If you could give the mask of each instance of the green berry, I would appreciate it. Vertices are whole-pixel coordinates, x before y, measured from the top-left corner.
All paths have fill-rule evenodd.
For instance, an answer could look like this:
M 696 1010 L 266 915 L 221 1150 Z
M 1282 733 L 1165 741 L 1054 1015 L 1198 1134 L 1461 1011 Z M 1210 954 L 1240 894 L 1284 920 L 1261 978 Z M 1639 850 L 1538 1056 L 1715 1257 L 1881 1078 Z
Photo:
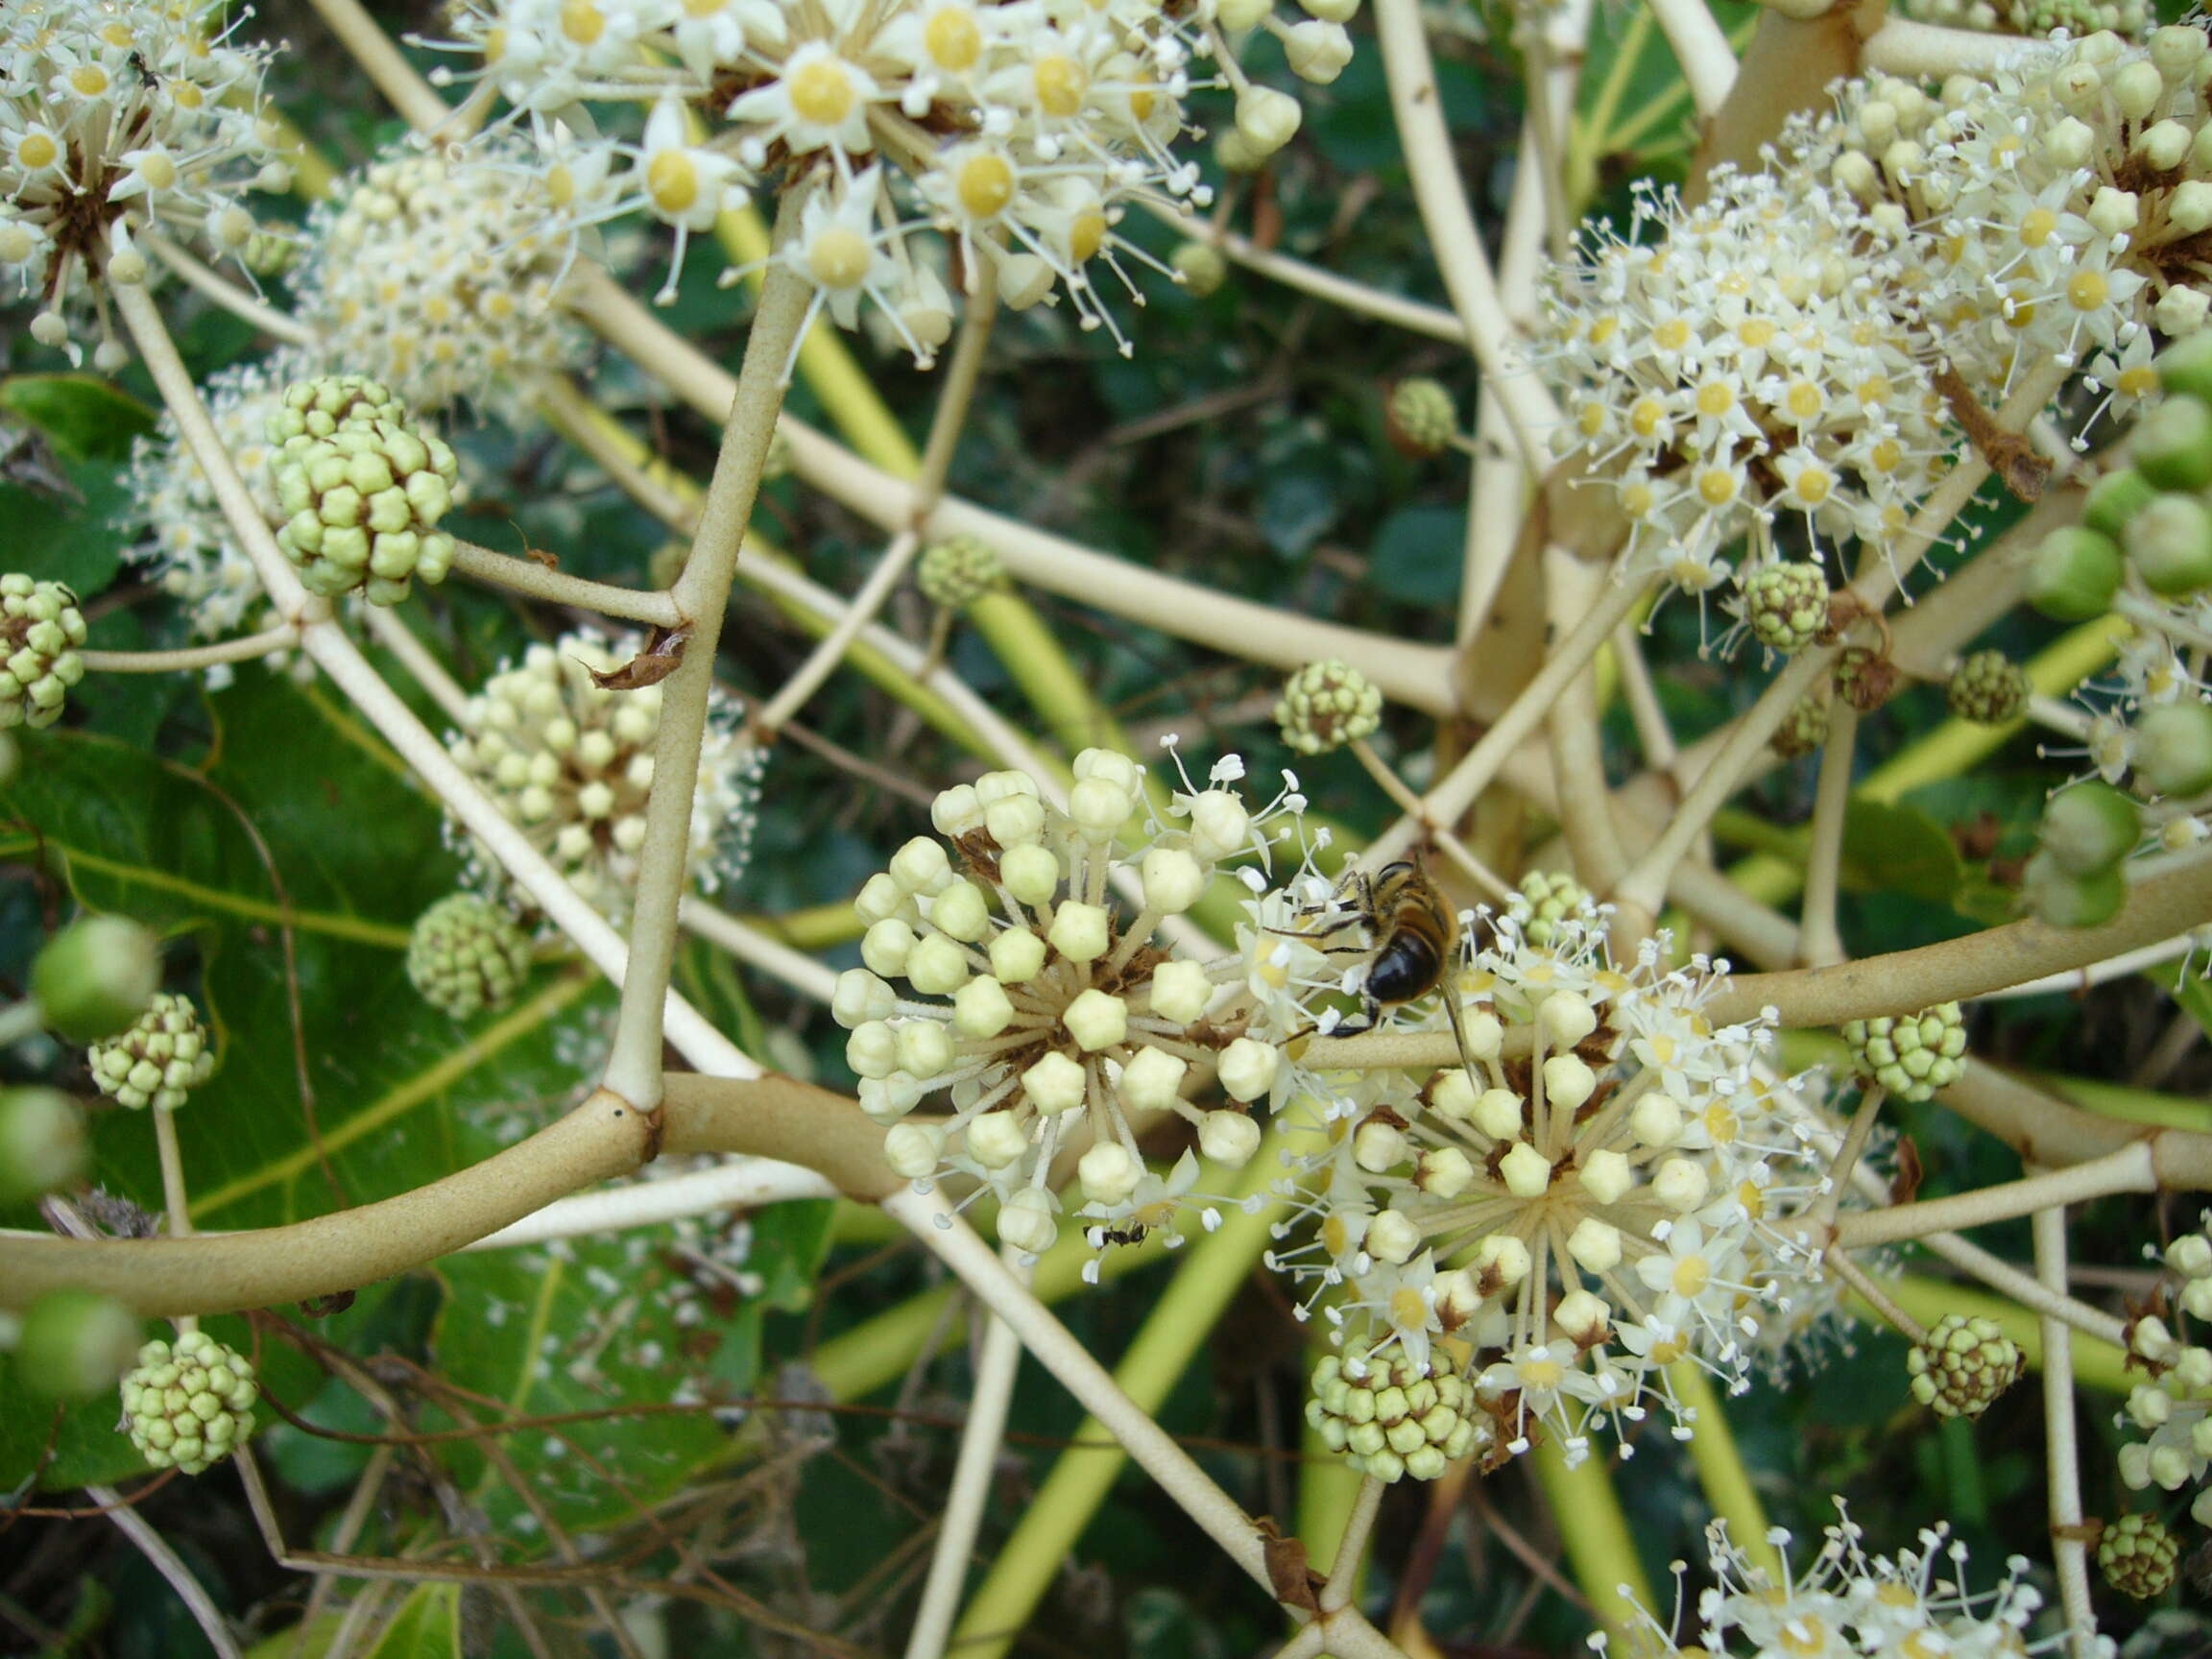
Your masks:
M 407 961 L 408 977 L 424 999 L 457 1021 L 465 1021 L 487 1009 L 496 1011 L 510 1004 L 527 975 L 533 951 L 528 936 L 508 910 L 473 893 L 455 893 L 438 901 L 421 915 L 411 933 Z
M 2019 903 L 2026 912 L 2050 926 L 2078 928 L 2101 926 L 2116 914 L 2127 899 L 2128 888 L 2121 865 L 2081 875 L 2065 873 L 2046 853 L 2039 852 L 2027 859 L 2022 876 Z
M 2080 878 L 2115 867 L 2131 853 L 2142 837 L 2140 804 L 2123 791 L 2100 781 L 2086 781 L 2059 790 L 2046 805 L 2039 829 L 2039 848 L 2058 872 Z
M 923 593 L 936 604 L 949 610 L 963 611 L 986 594 L 1000 590 L 1006 586 L 1006 574 L 998 552 L 973 536 L 959 535 L 930 544 L 922 553 L 916 578 Z
M 2163 493 L 2145 504 L 2127 524 L 2122 542 L 2137 572 L 2155 592 L 2171 596 L 2187 595 L 2212 584 L 2212 510 L 2195 495 Z
M 2212 406 L 2197 397 L 2172 396 L 2137 420 L 2129 448 L 2133 464 L 2150 483 L 2165 491 L 2196 491 L 2212 484 Z
M 2161 386 L 2170 397 L 2185 397 L 2212 402 L 2212 329 L 2192 334 L 2171 346 L 2156 359 L 2155 366 Z
M 1958 1002 L 1945 1002 L 1915 1015 L 1849 1022 L 1841 1032 L 1852 1051 L 1859 1075 L 1903 1101 L 1926 1100 L 1962 1076 L 1966 1042 L 1962 1015 Z
M 2136 722 L 2134 762 L 2137 778 L 2160 796 L 2190 798 L 2212 786 L 2212 706 L 2188 702 L 2157 706 L 2144 712 Z
M 2117 1591 L 2134 1599 L 2147 1599 L 2160 1596 L 2176 1581 L 2181 1547 L 2161 1520 L 2153 1515 L 2130 1512 L 2106 1525 L 2098 1542 L 2097 1562 L 2107 1582 Z
M 2089 490 L 2083 502 L 2082 525 L 2117 541 L 2131 517 L 2159 493 L 2138 469 L 2126 468 L 2104 475 Z
M 180 1334 L 173 1345 L 156 1339 L 140 1348 L 137 1366 L 122 1378 L 121 1390 L 126 1428 L 133 1445 L 154 1468 L 175 1467 L 187 1474 L 197 1474 L 218 1462 L 251 1435 L 258 1391 L 252 1363 L 202 1331 Z
M 1170 256 L 1170 268 L 1180 278 L 1186 290 L 1197 299 L 1208 299 L 1220 290 L 1227 279 L 1229 265 L 1225 255 L 1213 244 L 1187 240 L 1177 246 Z
M 1974 653 L 1963 659 L 1946 685 L 1947 702 L 1953 715 L 1979 724 L 2001 727 L 2020 717 L 2032 690 L 2024 671 L 2001 651 L 1991 649 Z
M 0 1089 L 0 1205 L 16 1203 L 74 1185 L 86 1172 L 88 1155 L 84 1114 L 74 1099 L 57 1090 L 36 1086 Z
M 1419 1479 L 1438 1479 L 1451 1464 L 1487 1447 L 1493 1432 L 1487 1420 L 1476 1407 L 1471 1385 L 1454 1370 L 1415 1365 L 1398 1353 L 1374 1354 L 1355 1345 L 1319 1360 L 1307 1408 L 1308 1422 L 1327 1448 L 1342 1455 L 1356 1470 L 1391 1483 L 1407 1475 Z
M 310 591 L 331 598 L 361 588 L 373 604 L 395 605 L 407 597 L 414 576 L 433 584 L 443 581 L 454 555 L 454 539 L 434 527 L 454 501 L 458 460 L 439 437 L 420 431 L 380 384 L 345 375 L 293 384 L 268 428 L 274 445 L 271 472 L 283 520 L 276 540 Z
M 1917 1401 L 1943 1417 L 1978 1417 L 2021 1377 L 2026 1363 L 2024 1355 L 1992 1318 L 1945 1315 L 1907 1356 L 1911 1390 Z
M 1861 713 L 1871 712 L 1884 705 L 1895 692 L 1901 675 L 1893 662 L 1886 656 L 1869 647 L 1850 646 L 1839 654 L 1834 668 L 1834 689 L 1842 701 Z
M 34 1394 L 61 1399 L 87 1399 L 115 1386 L 140 1350 L 141 1323 L 137 1315 L 114 1297 L 81 1289 L 62 1289 L 42 1295 L 24 1311 L 16 1343 L 15 1367 L 23 1385 Z
M 1403 451 L 1417 458 L 1436 455 L 1451 447 L 1458 433 L 1458 414 L 1451 392 L 1436 379 L 1426 377 L 1409 377 L 1400 381 L 1391 389 L 1386 405 L 1387 427 L 1392 443 Z
M 2029 602 L 2045 614 L 2060 621 L 2086 621 L 2104 615 L 2109 609 L 2124 571 L 2120 547 L 2111 538 L 2077 525 L 2052 531 L 2038 546 L 2030 563 L 2023 589 Z
M 1773 751 L 1783 759 L 1794 759 L 1816 751 L 1827 741 L 1831 727 L 1830 711 L 1824 694 L 1809 693 L 1798 699 L 1769 740 Z
M 1794 653 L 1815 642 L 1827 628 L 1830 591 L 1827 580 L 1819 565 L 1808 563 L 1785 563 L 1763 566 L 1743 582 L 1743 613 L 1754 636 L 1767 647 L 1785 654 Z
M 157 941 L 148 929 L 120 917 L 97 916 L 80 919 L 50 938 L 34 962 L 30 985 L 47 1026 L 71 1044 L 89 1044 L 126 1029 L 149 1005 L 159 984 L 160 966 Z
M 1382 701 L 1381 694 L 1361 672 L 1334 658 L 1310 663 L 1291 676 L 1272 713 L 1286 746 L 1302 755 L 1319 755 L 1370 736 L 1379 727 Z
M 213 1069 L 214 1057 L 207 1033 L 189 997 L 158 992 L 135 1023 L 115 1037 L 92 1046 L 86 1059 L 98 1089 L 129 1108 L 173 1111 L 184 1104 L 191 1090 L 205 1082 Z
M 60 583 L 39 581 L 20 572 L 0 573 L 0 730 L 21 724 L 36 729 L 52 725 L 62 713 L 68 690 L 82 680 L 84 670 L 79 649 L 86 638 L 86 627 L 74 591 Z

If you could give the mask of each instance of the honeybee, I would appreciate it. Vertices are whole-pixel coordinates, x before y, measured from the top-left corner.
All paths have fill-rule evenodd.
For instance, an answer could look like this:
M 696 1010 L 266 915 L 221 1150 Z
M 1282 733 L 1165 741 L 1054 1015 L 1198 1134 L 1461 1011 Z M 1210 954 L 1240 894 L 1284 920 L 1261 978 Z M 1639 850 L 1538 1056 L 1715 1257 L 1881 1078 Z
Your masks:
M 1476 1075 L 1462 1025 L 1458 998 L 1449 983 L 1461 955 L 1461 933 L 1456 910 L 1417 860 L 1398 860 L 1372 876 L 1355 871 L 1340 893 L 1349 895 L 1354 915 L 1323 932 L 1333 932 L 1358 922 L 1368 935 L 1370 954 L 1363 985 L 1364 1025 L 1353 1029 L 1370 1029 L 1379 1024 L 1382 1009 L 1413 1001 L 1444 986 L 1443 1006 L 1470 1078 Z

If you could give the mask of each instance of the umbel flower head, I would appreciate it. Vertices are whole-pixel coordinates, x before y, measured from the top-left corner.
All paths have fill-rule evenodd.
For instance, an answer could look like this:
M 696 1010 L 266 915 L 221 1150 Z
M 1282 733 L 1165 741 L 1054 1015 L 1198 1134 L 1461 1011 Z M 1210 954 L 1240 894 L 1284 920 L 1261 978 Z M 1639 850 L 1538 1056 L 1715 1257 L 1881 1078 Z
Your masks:
M 238 200 L 249 187 L 282 190 L 290 174 L 276 155 L 275 135 L 255 115 L 267 49 L 233 42 L 233 26 L 207 33 L 222 14 L 191 0 L 11 0 L 0 14 L 0 270 L 44 301 L 30 329 L 38 343 L 78 355 L 68 316 L 101 280 L 143 281 L 148 268 L 130 232 L 149 228 L 225 254 L 240 252 L 255 231 L 253 216 Z M 128 355 L 112 334 L 102 303 L 98 366 L 117 368 Z
M 427 413 L 462 398 L 510 414 L 535 373 L 567 368 L 581 351 L 584 335 L 564 311 L 563 301 L 582 255 L 572 215 L 556 209 L 524 137 L 501 132 L 463 148 L 430 149 L 406 139 L 341 186 L 310 220 L 311 252 L 296 278 L 303 317 L 321 330 L 325 354 L 386 383 L 407 403 Z
M 410 980 L 425 1000 L 457 1021 L 465 1021 L 487 1009 L 497 1011 L 511 1002 L 527 974 L 531 957 L 530 939 L 509 910 L 476 894 L 457 892 L 436 902 L 420 917 L 411 932 L 406 965 Z
M 612 675 L 645 647 L 636 637 L 613 640 L 586 629 L 529 648 L 519 664 L 502 667 L 467 705 L 461 727 L 446 737 L 453 758 L 481 783 L 507 815 L 596 909 L 613 917 L 627 916 L 637 877 L 662 696 L 659 685 L 619 691 L 597 685 L 593 675 Z M 688 878 L 709 893 L 737 876 L 749 852 L 765 754 L 739 732 L 741 707 L 718 689 L 711 692 L 690 822 Z M 465 852 L 469 885 L 493 897 L 505 893 L 506 878 L 489 852 L 450 817 L 446 838 Z
M 998 1235 L 1024 1251 L 1043 1251 L 1056 1236 L 1059 1200 L 1048 1185 L 1054 1156 L 1084 1136 L 1076 1184 L 1094 1242 L 1171 1224 L 1197 1169 L 1190 1159 L 1164 1172 L 1148 1166 L 1138 1146 L 1138 1129 L 1170 1112 L 1191 1126 L 1201 1152 L 1224 1165 L 1242 1165 L 1259 1146 L 1262 1130 L 1247 1109 L 1269 1098 L 1286 1069 L 1278 1046 L 1289 1032 L 1245 984 L 1253 970 L 1239 955 L 1211 962 L 1185 956 L 1163 930 L 1205 898 L 1223 863 L 1269 849 L 1272 819 L 1303 809 L 1294 787 L 1256 814 L 1232 787 L 1244 770 L 1234 757 L 1215 765 L 1206 787 L 1176 792 L 1165 815 L 1149 806 L 1142 767 L 1121 754 L 1093 748 L 1077 757 L 1066 811 L 1047 804 L 1028 775 L 996 771 L 938 795 L 931 816 L 941 838 L 914 837 L 859 892 L 864 968 L 841 975 L 832 1003 L 866 1111 L 891 1127 L 885 1152 L 896 1171 L 921 1182 L 951 1169 L 975 1177 L 999 1199 Z M 1209 1064 L 1231 1103 L 1206 1111 L 1183 1097 Z M 904 1120 L 926 1098 L 944 1094 L 950 1117 L 928 1123 Z
M 52 725 L 62 713 L 69 689 L 80 682 L 85 669 L 79 651 L 88 633 L 74 592 L 61 583 L 36 580 L 19 571 L 0 575 L 0 731 L 19 724 L 37 729 Z
M 394 605 L 408 597 L 413 576 L 434 585 L 443 580 L 452 559 L 454 540 L 434 526 L 453 503 L 459 465 L 453 451 L 434 433 L 420 428 L 383 384 L 357 374 L 317 376 L 287 387 L 266 434 L 276 449 L 269 466 L 283 521 L 276 539 L 310 591 L 333 598 L 359 588 L 372 604 Z
M 214 1069 L 214 1052 L 197 1009 L 188 996 L 156 992 L 148 1009 L 129 1029 L 92 1046 L 86 1059 L 98 1089 L 130 1109 L 173 1111 L 184 1104 L 191 1090 L 205 1082 Z
M 188 1475 L 200 1473 L 227 1456 L 252 1435 L 258 1387 L 252 1363 L 202 1331 L 180 1334 L 174 1343 L 153 1340 L 140 1349 L 138 1365 L 122 1379 L 123 1424 L 134 1447 L 156 1468 L 174 1467 Z
M 1695 1645 L 1681 1644 L 1646 1612 L 1637 1651 L 1701 1659 L 1790 1654 L 1839 1659 L 1937 1659 L 2037 1654 L 2064 1648 L 2071 1639 L 2063 1632 L 2031 1642 L 2027 1633 L 2043 1599 L 2025 1579 L 2030 1563 L 2013 1556 L 1994 1589 L 1975 1593 L 1965 1589 L 1967 1551 L 1941 1523 L 1919 1529 L 1917 1550 L 1902 1550 L 1892 1556 L 1867 1553 L 1862 1528 L 1846 1514 L 1824 1531 L 1822 1545 L 1808 1565 L 1790 1564 L 1780 1584 L 1729 1536 L 1725 1522 L 1715 1521 L 1705 1529 L 1711 1584 L 1696 1598 Z M 2097 1637 L 2087 1647 L 2100 1659 L 2118 1651 L 2109 1638 Z M 1768 1542 L 1786 1551 L 1792 1534 L 1778 1527 L 1767 1533 Z M 1590 1646 L 1605 1651 L 1608 1639 L 1596 1634 Z M 1686 1563 L 1675 1563 L 1678 1582 L 1687 1575 Z
M 2212 1349 L 2185 1340 L 2161 1316 L 2146 1315 L 2130 1323 L 2128 1334 L 2130 1361 L 2148 1372 L 2148 1380 L 2131 1387 L 2121 1422 L 2147 1436 L 2121 1446 L 2118 1466 L 2125 1485 L 2137 1492 L 2153 1485 L 2168 1493 L 2203 1480 L 2212 1464 Z M 2177 1238 L 2165 1252 L 2164 1264 L 2181 1281 L 2173 1300 L 2180 1317 L 2201 1324 L 2212 1312 L 2212 1211 L 2200 1217 L 2205 1229 Z M 2200 1486 L 2189 1511 L 2200 1526 L 2212 1527 L 2212 1486 Z
M 1678 1359 L 1697 1362 L 1738 1392 L 1748 1386 L 1763 1320 L 1817 1277 L 1817 1259 L 1790 1226 L 1820 1191 L 1837 1138 L 1812 1079 L 1780 1080 L 1766 1060 L 1764 1025 L 1712 1027 L 1700 1008 L 1726 970 L 1702 960 L 1670 971 L 1655 941 L 1624 971 L 1608 960 L 1603 915 L 1586 902 L 1533 942 L 1526 901 L 1494 919 L 1495 940 L 1457 979 L 1472 1070 L 1451 1066 L 1420 1087 L 1395 1072 L 1344 1085 L 1313 1079 L 1321 1106 L 1297 1183 L 1317 1236 L 1272 1258 L 1303 1282 L 1345 1341 L 1427 1363 L 1446 1341 L 1474 1354 L 1477 1394 L 1499 1420 L 1503 1453 L 1526 1452 L 1543 1423 L 1579 1461 L 1592 1419 L 1640 1422 L 1655 1394 L 1688 1432 L 1665 1374 Z
M 1352 53 L 1346 23 L 1358 0 L 1310 0 L 1288 25 L 1274 20 L 1270 0 L 1207 0 L 1184 9 L 1137 0 L 907 0 L 791 6 L 769 0 L 466 0 L 456 24 L 457 49 L 482 55 L 482 71 L 548 141 L 546 172 L 556 198 L 601 217 L 637 207 L 676 230 L 678 267 L 688 242 L 775 176 L 803 188 L 796 232 L 774 256 L 814 288 L 817 305 L 850 327 L 863 300 L 878 307 L 918 360 L 927 361 L 950 332 L 953 301 L 939 273 L 950 261 L 924 230 L 959 245 L 964 270 L 1018 308 L 1064 293 L 1083 325 L 1117 334 L 1099 276 L 1133 292 L 1124 257 L 1154 265 L 1114 228 L 1130 202 L 1165 198 L 1203 204 L 1197 165 L 1174 148 L 1193 132 L 1185 102 L 1196 87 L 1235 83 L 1234 161 L 1254 168 L 1286 142 L 1300 124 L 1297 100 L 1237 73 L 1201 73 L 1200 59 L 1263 29 L 1282 37 L 1293 73 L 1317 84 L 1334 80 Z M 577 134 L 618 132 L 622 121 L 597 107 L 619 99 L 649 108 L 638 141 Z

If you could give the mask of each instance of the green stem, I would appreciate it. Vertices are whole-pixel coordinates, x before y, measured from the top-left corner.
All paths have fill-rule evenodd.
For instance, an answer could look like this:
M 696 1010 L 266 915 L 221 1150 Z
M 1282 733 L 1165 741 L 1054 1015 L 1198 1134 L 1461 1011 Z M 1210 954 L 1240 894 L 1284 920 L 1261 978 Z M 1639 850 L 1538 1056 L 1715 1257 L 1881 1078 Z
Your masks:
M 1556 1437 L 1546 1436 L 1527 1455 L 1565 1548 L 1568 1567 L 1605 1631 L 1623 1651 L 1633 1651 L 1640 1620 L 1638 1608 L 1657 1609 L 1606 1459 L 1594 1454 L 1569 1469 Z
M 1695 1415 L 1695 1432 L 1687 1446 L 1710 1512 L 1728 1523 L 1730 1533 L 1752 1562 L 1769 1574 L 1775 1583 L 1787 1582 L 1786 1562 L 1767 1537 L 1768 1520 L 1744 1464 L 1722 1402 L 1702 1367 L 1686 1359 L 1670 1367 L 1668 1374 L 1677 1398 Z

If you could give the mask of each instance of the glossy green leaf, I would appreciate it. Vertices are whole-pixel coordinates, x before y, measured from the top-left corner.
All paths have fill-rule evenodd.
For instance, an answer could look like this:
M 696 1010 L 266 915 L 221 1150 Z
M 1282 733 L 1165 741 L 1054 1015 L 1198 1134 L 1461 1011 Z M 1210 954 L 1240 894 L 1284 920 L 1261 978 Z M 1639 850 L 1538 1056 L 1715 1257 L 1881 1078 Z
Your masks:
M 1965 869 L 1951 836 L 1928 814 L 1912 807 L 1855 799 L 1847 807 L 1843 850 L 1843 882 L 1853 890 L 1890 892 L 1952 907 L 1965 882 Z
M 82 373 L 14 374 L 0 380 L 0 406 L 38 429 L 66 459 L 127 460 L 134 438 L 152 433 L 157 423 L 155 412 L 105 378 Z
M 425 1582 L 414 1588 L 370 1651 L 370 1659 L 459 1659 L 462 1652 L 460 1612 L 461 1585 L 450 1582 Z

